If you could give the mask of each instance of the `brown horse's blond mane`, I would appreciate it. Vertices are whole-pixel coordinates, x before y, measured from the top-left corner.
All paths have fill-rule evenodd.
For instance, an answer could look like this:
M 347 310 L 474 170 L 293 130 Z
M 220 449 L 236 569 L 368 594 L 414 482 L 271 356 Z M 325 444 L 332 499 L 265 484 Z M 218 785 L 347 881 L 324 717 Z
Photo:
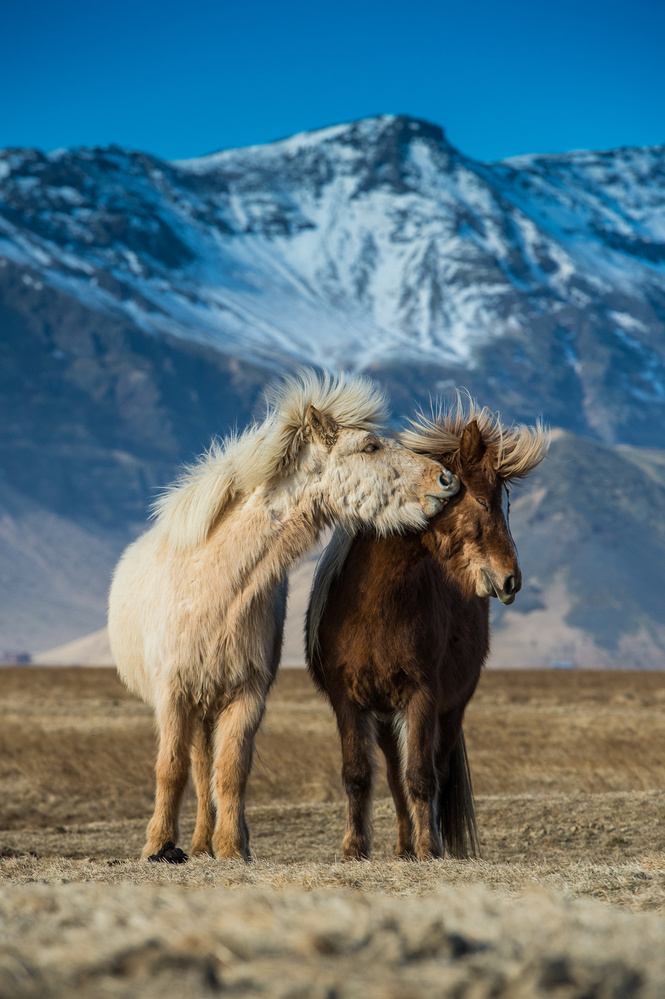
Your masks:
M 513 424 L 507 427 L 502 426 L 499 413 L 494 413 L 486 407 L 480 407 L 468 394 L 465 398 L 458 391 L 456 401 L 451 407 L 447 407 L 441 402 L 434 406 L 430 416 L 420 412 L 398 436 L 401 443 L 416 453 L 423 454 L 454 466 L 459 463 L 459 452 L 462 435 L 466 427 L 475 419 L 487 450 L 488 463 L 498 477 L 508 482 L 525 477 L 545 458 L 550 445 L 550 432 L 540 419 L 532 426 Z

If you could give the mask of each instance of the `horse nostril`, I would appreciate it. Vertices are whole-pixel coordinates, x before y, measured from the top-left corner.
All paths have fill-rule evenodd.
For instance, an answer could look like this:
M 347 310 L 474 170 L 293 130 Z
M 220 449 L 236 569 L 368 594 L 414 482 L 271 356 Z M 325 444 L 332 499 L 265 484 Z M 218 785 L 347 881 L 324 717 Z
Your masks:
M 439 487 L 447 499 L 456 494 L 460 488 L 460 482 L 458 477 L 453 473 L 447 470 L 445 470 L 439 474 L 437 481 Z
M 518 589 L 516 576 L 512 574 L 505 578 L 503 585 L 503 591 L 508 595 L 512 595 Z

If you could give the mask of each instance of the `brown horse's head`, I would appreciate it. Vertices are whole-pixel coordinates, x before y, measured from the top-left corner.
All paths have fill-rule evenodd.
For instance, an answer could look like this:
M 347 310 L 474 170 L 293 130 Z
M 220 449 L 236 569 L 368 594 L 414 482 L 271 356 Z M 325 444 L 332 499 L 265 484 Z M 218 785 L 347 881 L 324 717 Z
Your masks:
M 473 593 L 481 597 L 498 597 L 503 604 L 512 604 L 521 587 L 522 579 L 517 552 L 510 532 L 508 516 L 509 508 L 508 487 L 505 479 L 496 473 L 488 456 L 488 449 L 475 418 L 464 428 L 454 463 L 461 485 L 458 495 L 450 500 L 448 508 L 433 521 L 425 542 L 443 562 L 446 569 L 469 595 Z
M 456 410 L 449 412 L 439 410 L 431 420 L 420 416 L 401 437 L 406 446 L 440 461 L 460 477 L 460 489 L 440 514 L 431 521 L 422 539 L 467 597 L 498 597 L 503 604 L 512 604 L 523 582 L 518 557 L 509 526 L 509 486 L 513 480 L 524 477 L 545 457 L 549 444 L 549 435 L 543 426 L 502 428 L 498 418 L 485 409 L 480 410 L 471 402 L 466 412 L 459 399 Z

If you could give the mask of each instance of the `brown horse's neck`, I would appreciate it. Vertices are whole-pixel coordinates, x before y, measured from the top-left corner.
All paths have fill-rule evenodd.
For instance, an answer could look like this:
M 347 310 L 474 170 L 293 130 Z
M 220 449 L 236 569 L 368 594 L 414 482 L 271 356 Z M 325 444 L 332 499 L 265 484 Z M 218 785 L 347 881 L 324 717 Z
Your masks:
M 405 579 L 430 558 L 444 575 L 447 583 L 464 600 L 481 600 L 475 594 L 475 584 L 471 581 L 463 563 L 463 555 L 455 541 L 455 517 L 449 515 L 444 522 L 447 528 L 450 523 L 450 532 L 441 530 L 441 523 L 439 519 L 436 527 L 431 526 L 423 532 L 411 532 L 401 535 L 390 535 L 380 539 L 369 533 L 358 535 L 353 544 L 354 560 L 364 578 L 380 581 L 379 590 L 383 597 L 404 585 Z
M 389 535 L 381 539 L 381 543 L 377 545 L 376 535 L 370 534 L 363 534 L 359 536 L 356 542 L 359 546 L 362 557 L 366 562 L 368 570 L 376 571 L 377 567 L 375 563 L 380 562 L 383 579 L 397 578 L 405 572 L 417 566 L 426 556 L 427 552 L 422 543 L 422 534 L 418 532 L 409 532 L 401 535 Z
M 454 504 L 435 518 L 420 536 L 423 550 L 429 552 L 446 576 L 447 582 L 458 590 L 461 596 L 468 600 L 476 599 L 475 584 L 469 574 L 464 553 L 464 545 L 459 526 L 459 515 Z
M 440 522 L 435 529 L 431 524 L 420 536 L 422 548 L 432 555 L 436 561 L 443 563 L 453 550 L 452 537 L 450 530 L 444 532 L 441 528 Z

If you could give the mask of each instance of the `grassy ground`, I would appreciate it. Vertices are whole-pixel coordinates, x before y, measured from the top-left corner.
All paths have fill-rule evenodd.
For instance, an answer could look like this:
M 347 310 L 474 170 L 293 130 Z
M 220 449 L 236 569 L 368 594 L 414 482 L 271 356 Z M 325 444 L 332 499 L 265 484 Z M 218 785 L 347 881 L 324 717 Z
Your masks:
M 477 800 L 483 860 L 406 863 L 393 860 L 394 814 L 383 774 L 379 775 L 374 813 L 375 845 L 373 862 L 345 864 L 338 861 L 344 823 L 337 740 L 332 716 L 302 670 L 283 670 L 270 699 L 250 788 L 248 816 L 256 861 L 250 865 L 201 859 L 179 867 L 140 864 L 137 859 L 152 802 L 154 742 L 151 712 L 124 691 L 111 670 L 15 668 L 0 672 L 0 913 L 8 962 L 0 958 L 0 995 L 177 995 L 226 989 L 233 994 L 533 996 L 665 996 L 665 760 L 665 673 L 487 672 L 468 711 L 465 729 Z M 190 793 L 183 810 L 182 847 L 192 833 L 194 801 Z

